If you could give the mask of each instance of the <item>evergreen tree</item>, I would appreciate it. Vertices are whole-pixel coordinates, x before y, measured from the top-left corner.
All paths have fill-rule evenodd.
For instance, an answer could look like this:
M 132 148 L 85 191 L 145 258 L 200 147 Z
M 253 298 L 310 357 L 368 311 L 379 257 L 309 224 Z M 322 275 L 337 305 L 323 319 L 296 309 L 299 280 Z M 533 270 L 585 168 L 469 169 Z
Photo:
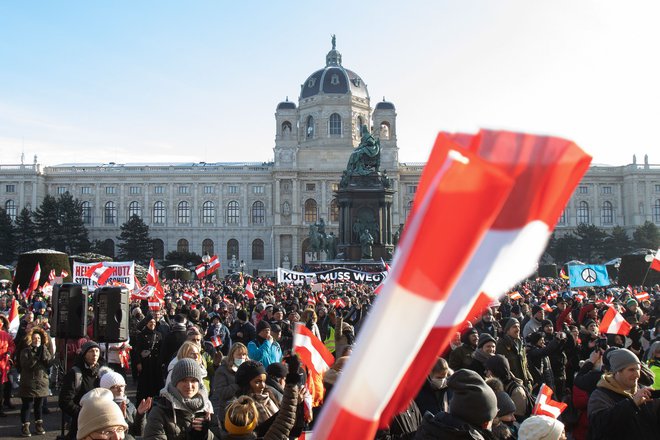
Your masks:
M 589 225 L 585 223 L 578 225 L 576 232 L 578 239 L 578 251 L 579 258 L 587 263 L 596 263 L 603 259 L 605 239 L 607 235 L 605 232 L 594 225 Z
M 578 239 L 574 234 L 569 233 L 554 240 L 550 252 L 558 265 L 562 265 L 566 262 L 578 258 L 577 249 L 578 251 Z
M 201 256 L 193 252 L 187 252 L 171 251 L 165 256 L 165 260 L 162 264 L 166 267 L 173 264 L 180 265 L 187 268 L 191 268 L 198 265 L 202 263 Z
M 63 249 L 59 249 L 70 255 L 74 255 L 80 253 L 89 251 L 90 245 L 88 232 L 83 222 L 82 216 L 83 212 L 82 207 L 82 203 L 78 199 L 74 199 L 70 193 L 66 192 L 60 196 L 57 201 L 58 213 L 58 221 L 60 225 L 60 234 L 62 241 Z
M 16 236 L 16 249 L 18 254 L 33 250 L 37 248 L 36 231 L 36 227 L 33 221 L 33 213 L 25 207 L 24 207 L 19 214 L 15 222 L 16 226 L 15 230 Z
M 604 244 L 604 257 L 608 260 L 623 256 L 632 249 L 632 242 L 630 238 L 623 227 L 619 226 L 615 226 L 612 231 L 606 238 Z
M 10 264 L 16 259 L 15 249 L 15 227 L 10 217 L 4 208 L 0 208 L 0 263 Z
M 58 211 L 57 200 L 52 195 L 46 195 L 40 205 L 35 212 L 34 217 L 36 236 L 38 244 L 41 248 L 58 250 L 62 251 L 64 248 L 64 244 L 60 234 L 59 215 Z
M 152 241 L 149 235 L 149 228 L 139 216 L 133 215 L 128 221 L 121 226 L 121 234 L 117 238 L 119 241 L 118 245 L 119 249 L 119 258 L 126 261 L 132 260 L 137 263 L 144 264 L 148 263 L 152 257 L 153 249 Z
M 660 233 L 657 226 L 653 223 L 647 220 L 643 225 L 637 227 L 633 234 L 633 243 L 636 248 L 640 248 L 656 250 L 660 247 Z

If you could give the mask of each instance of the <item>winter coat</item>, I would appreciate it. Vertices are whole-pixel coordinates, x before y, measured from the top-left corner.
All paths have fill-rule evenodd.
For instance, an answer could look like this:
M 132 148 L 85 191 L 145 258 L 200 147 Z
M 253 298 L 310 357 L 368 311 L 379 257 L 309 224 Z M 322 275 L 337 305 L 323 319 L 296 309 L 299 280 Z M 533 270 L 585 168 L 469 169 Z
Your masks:
M 443 411 L 435 415 L 435 416 L 427 412 L 424 416 L 421 424 L 414 439 L 417 440 L 435 440 L 439 439 L 448 440 L 496 440 L 495 436 L 489 431 L 469 424 L 461 419 Z
M 553 339 L 544 347 L 530 346 L 527 352 L 528 366 L 533 379 L 534 389 L 544 383 L 554 390 L 554 376 L 551 367 L 550 361 L 548 355 L 561 349 L 558 339 Z
M 247 346 L 249 342 L 256 338 L 256 329 L 254 325 L 248 321 L 243 322 L 236 320 L 231 326 L 230 333 L 231 339 L 233 343 L 240 342 Z M 241 332 L 241 336 L 237 335 Z
M 435 414 L 441 411 L 447 411 L 450 394 L 449 387 L 439 388 L 427 377 L 418 394 L 414 399 L 422 415 L 428 412 Z
M 216 369 L 213 381 L 213 387 L 214 391 L 211 397 L 211 401 L 213 405 L 214 411 L 220 423 L 224 423 L 225 411 L 228 402 L 234 398 L 240 387 L 236 383 L 235 376 L 235 372 L 224 363 Z
M 231 348 L 232 342 L 229 330 L 223 323 L 219 323 L 217 324 L 211 324 L 208 329 L 206 333 L 205 340 L 211 340 L 215 336 L 219 336 L 222 342 L 222 344 L 219 349 L 225 357 Z
M 458 347 L 451 352 L 449 356 L 448 363 L 450 369 L 456 370 L 469 367 L 473 360 L 472 355 L 476 349 L 468 343 L 464 343 Z
M 127 400 L 126 410 L 126 414 L 125 419 L 129 427 L 128 431 L 125 435 L 125 440 L 132 440 L 137 437 L 141 437 L 146 423 L 146 414 L 138 414 L 137 409 L 133 403 Z
M 511 372 L 517 378 L 522 380 L 526 386 L 530 386 L 532 382 L 532 377 L 528 367 L 526 351 L 520 339 L 515 340 L 508 335 L 503 335 L 498 341 L 496 345 L 496 353 L 506 357 L 509 363 Z
M 8 332 L 4 330 L 0 330 L 0 385 L 8 381 L 8 373 L 11 367 L 11 360 L 14 354 L 15 349 L 15 345 L 14 341 L 12 337 Z
M 247 346 L 249 358 L 262 363 L 265 369 L 272 363 L 280 362 L 282 358 L 282 352 L 279 344 L 275 341 L 264 340 L 263 342 L 259 343 L 259 338 L 249 342 Z
M 145 440 L 153 439 L 172 440 L 186 440 L 191 438 L 213 440 L 216 436 L 209 430 L 205 431 L 193 431 L 191 428 L 195 414 L 165 393 L 155 399 L 151 410 L 148 415 L 147 421 L 142 438 Z M 211 411 L 210 402 L 207 402 L 204 409 L 200 411 Z
M 152 331 L 145 327 L 136 337 L 134 350 L 137 358 L 136 362 L 141 365 L 141 372 L 138 376 L 138 382 L 136 398 L 138 402 L 147 397 L 157 396 L 164 383 L 162 371 L 160 365 L 160 352 L 162 344 L 162 334 L 156 331 Z
M 28 333 L 24 339 L 26 347 L 22 349 L 19 360 L 21 373 L 18 394 L 20 397 L 28 398 L 45 397 L 49 395 L 49 378 L 48 369 L 52 361 L 53 356 L 50 349 L 50 338 L 44 330 L 34 326 Z M 40 347 L 32 347 L 32 335 L 36 333 L 41 335 L 41 343 Z

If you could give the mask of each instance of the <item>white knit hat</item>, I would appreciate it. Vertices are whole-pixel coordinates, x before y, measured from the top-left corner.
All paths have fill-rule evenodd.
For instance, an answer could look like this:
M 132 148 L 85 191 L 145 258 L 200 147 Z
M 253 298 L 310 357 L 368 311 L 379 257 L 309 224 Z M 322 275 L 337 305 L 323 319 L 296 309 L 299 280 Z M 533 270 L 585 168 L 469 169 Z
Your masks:
M 559 440 L 560 437 L 564 430 L 564 425 L 556 419 L 546 416 L 539 415 L 535 416 L 532 416 L 522 422 L 518 432 L 518 440 Z
M 117 404 L 113 401 L 113 395 L 110 390 L 102 388 L 95 388 L 84 395 L 80 400 L 81 408 L 78 417 L 78 424 L 77 439 L 79 440 L 84 438 L 93 432 L 116 426 L 123 426 L 126 430 L 128 427 L 121 410 Z
M 117 385 L 121 385 L 125 386 L 126 384 L 125 380 L 122 375 L 114 371 L 109 371 L 102 375 L 100 381 L 100 387 L 103 388 L 109 389 L 113 386 Z

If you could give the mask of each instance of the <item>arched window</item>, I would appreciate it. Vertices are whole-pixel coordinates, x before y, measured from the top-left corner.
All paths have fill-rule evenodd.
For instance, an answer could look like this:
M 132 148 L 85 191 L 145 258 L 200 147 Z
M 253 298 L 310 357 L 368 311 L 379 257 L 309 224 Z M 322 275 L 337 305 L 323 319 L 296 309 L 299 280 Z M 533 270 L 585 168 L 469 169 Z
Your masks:
M 230 239 L 227 243 L 227 261 L 231 261 L 234 256 L 235 256 L 238 261 L 239 257 L 239 244 L 237 240 L 235 239 Z
M 105 204 L 104 211 L 104 223 L 107 224 L 115 224 L 116 222 L 116 210 L 115 203 L 111 201 L 110 201 Z
M 103 242 L 102 247 L 102 254 L 112 258 L 116 257 L 115 256 L 115 244 L 113 240 L 111 239 L 107 239 Z
M 264 242 L 260 239 L 255 239 L 252 243 L 252 259 L 255 260 L 264 260 Z
M 255 201 L 252 206 L 252 210 L 251 214 L 252 218 L 252 224 L 263 224 L 265 219 L 265 210 L 264 203 L 260 201 Z
M 585 224 L 590 224 L 589 207 L 588 203 L 586 201 L 582 201 L 578 203 L 577 216 L 577 223 L 580 224 L 584 223 Z
M 240 217 L 240 212 L 239 205 L 237 201 L 230 201 L 227 206 L 227 224 L 238 224 Z
M 602 209 L 602 216 L 601 220 L 603 225 L 609 225 L 613 224 L 613 207 L 611 202 L 607 201 L 606 200 L 603 204 Z
M 128 211 L 128 216 L 129 220 L 133 215 L 140 217 L 141 215 L 141 211 L 139 202 L 135 201 L 134 201 L 129 204 Z
M 182 238 L 178 240 L 177 245 L 177 252 L 182 253 L 188 253 L 189 251 L 189 244 L 188 240 Z
M 13 221 L 17 220 L 16 219 L 17 213 L 17 209 L 15 201 L 11 200 L 7 200 L 5 204 L 5 210 L 7 214 L 11 219 Z
M 383 140 L 389 140 L 390 138 L 390 127 L 388 122 L 384 121 L 380 123 L 380 131 L 379 138 Z
M 210 256 L 214 256 L 214 244 L 213 240 L 209 239 L 205 239 L 202 243 L 202 255 L 207 254 Z
M 336 199 L 332 199 L 330 206 L 329 218 L 331 222 L 338 222 L 339 220 L 339 207 L 338 203 Z
M 565 208 L 562 212 L 558 220 L 558 224 L 566 224 L 567 222 L 567 208 Z
M 163 260 L 165 255 L 164 248 L 164 244 L 163 240 L 159 239 L 153 239 L 152 243 L 153 247 L 153 258 L 156 260 Z
M 314 136 L 314 119 L 312 116 L 308 116 L 306 123 L 306 137 L 309 138 L 313 138 Z
M 190 224 L 190 207 L 189 202 L 185 201 L 181 201 L 177 207 L 177 223 L 182 224 Z
M 332 136 L 340 136 L 342 132 L 342 124 L 341 117 L 338 113 L 334 113 L 330 115 L 329 122 L 329 134 Z
M 655 201 L 654 208 L 654 216 L 653 214 L 654 219 L 654 223 L 660 223 L 660 199 L 658 199 Z
M 81 203 L 81 215 L 83 224 L 91 225 L 92 221 L 92 207 L 90 202 L 89 201 L 85 201 Z
M 153 208 L 153 224 L 158 225 L 164 225 L 165 223 L 165 207 L 163 202 L 162 201 L 158 201 L 154 203 Z
M 202 212 L 202 224 L 215 224 L 215 209 L 213 201 L 207 201 L 203 203 Z
M 304 221 L 308 223 L 316 223 L 318 215 L 317 204 L 314 199 L 308 199 L 304 205 Z

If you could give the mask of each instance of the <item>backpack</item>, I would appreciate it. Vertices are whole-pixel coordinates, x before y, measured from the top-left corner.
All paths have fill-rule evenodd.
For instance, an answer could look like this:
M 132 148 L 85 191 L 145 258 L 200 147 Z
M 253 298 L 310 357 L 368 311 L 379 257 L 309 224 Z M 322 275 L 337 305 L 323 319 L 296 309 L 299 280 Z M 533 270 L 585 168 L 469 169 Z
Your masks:
M 505 390 L 509 396 L 512 396 L 512 393 L 518 388 L 522 389 L 526 397 L 527 404 L 524 417 L 526 418 L 531 416 L 536 400 L 526 387 L 517 383 L 515 380 L 510 381 L 505 388 Z

